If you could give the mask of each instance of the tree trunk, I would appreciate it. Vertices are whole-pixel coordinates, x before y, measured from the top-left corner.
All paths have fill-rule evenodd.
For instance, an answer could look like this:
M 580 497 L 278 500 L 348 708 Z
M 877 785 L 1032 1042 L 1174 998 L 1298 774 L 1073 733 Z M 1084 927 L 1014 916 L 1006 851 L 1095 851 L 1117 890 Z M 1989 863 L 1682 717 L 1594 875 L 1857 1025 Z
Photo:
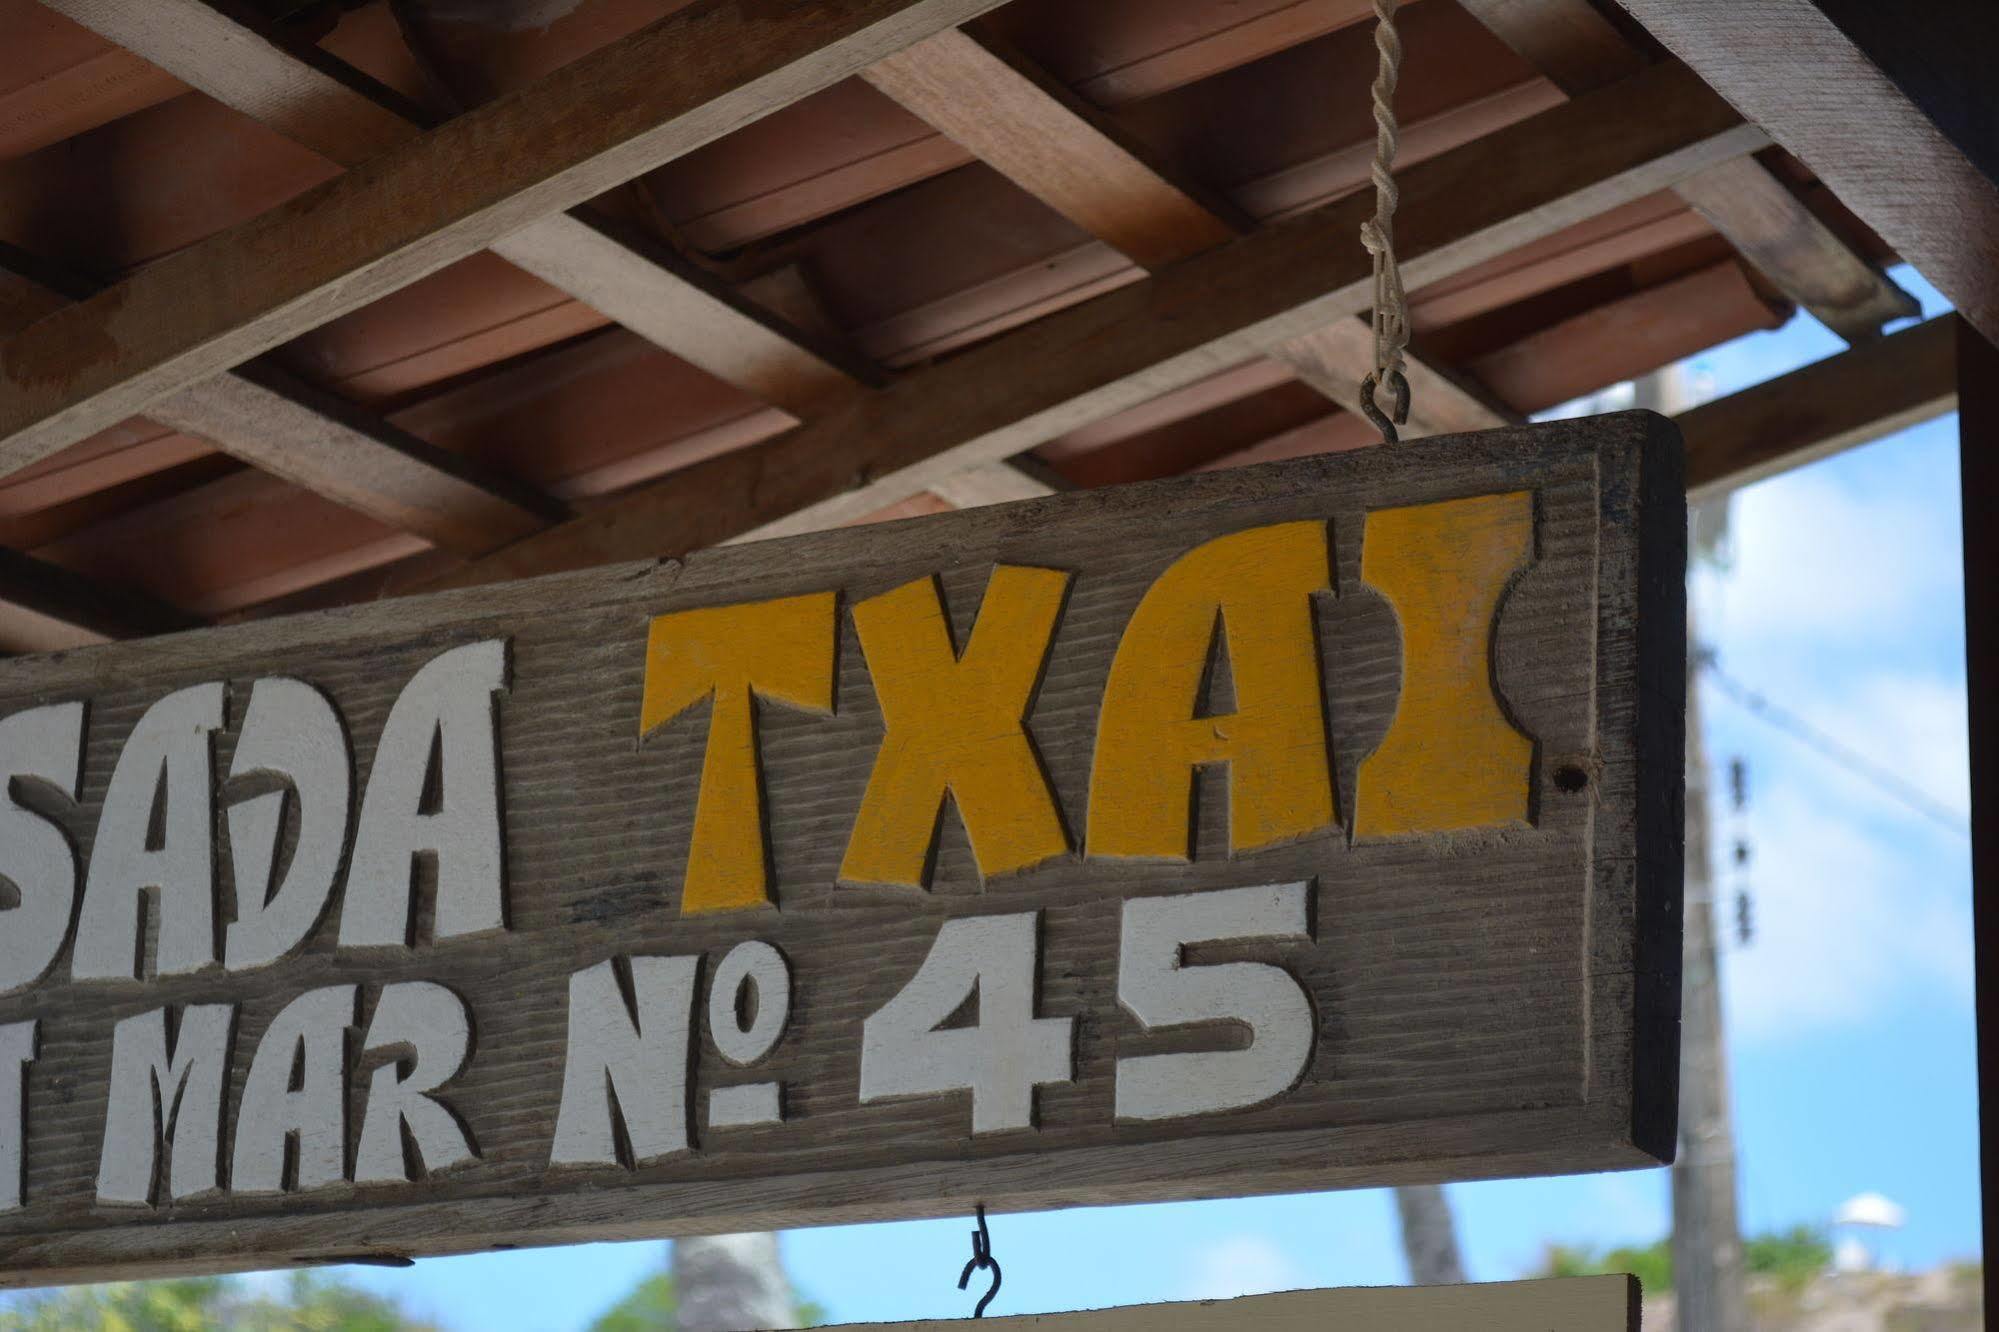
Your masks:
M 1453 1216 L 1448 1197 L 1440 1185 L 1401 1186 L 1394 1190 L 1410 1283 L 1414 1285 L 1463 1284 L 1466 1279 L 1458 1247 Z
M 1708 780 L 1697 691 L 1698 669 L 1690 664 L 1687 709 L 1685 914 L 1679 1155 L 1672 1169 L 1673 1224 L 1672 1251 L 1678 1327 L 1685 1332 L 1748 1332 L 1738 1220 L 1736 1174 L 1718 980 L 1709 838 Z M 1689 641 L 1700 651 L 1690 622 Z
M 678 1239 L 672 1244 L 672 1267 L 679 1332 L 760 1332 L 765 1329 L 797 1328 L 795 1300 L 782 1266 L 776 1236 L 768 1232 Z

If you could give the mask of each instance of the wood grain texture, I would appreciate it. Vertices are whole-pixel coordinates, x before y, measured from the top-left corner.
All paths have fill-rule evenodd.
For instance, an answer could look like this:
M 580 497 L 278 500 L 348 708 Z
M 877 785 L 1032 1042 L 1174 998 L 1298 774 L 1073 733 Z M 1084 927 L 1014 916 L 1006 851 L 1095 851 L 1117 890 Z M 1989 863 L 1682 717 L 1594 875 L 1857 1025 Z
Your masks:
M 1158 268 L 1226 241 L 1249 225 L 1230 205 L 1171 182 L 1160 165 L 1149 163 L 1086 103 L 1018 57 L 962 31 L 949 30 L 887 58 L 863 73 L 869 82 L 1080 226 L 1147 268 Z
M 1216 194 L 1186 180 L 1151 156 L 1108 119 L 1014 52 L 951 30 L 883 61 L 865 75 L 871 83 L 966 147 L 1018 185 L 1145 268 L 1156 269 L 1193 257 L 1253 228 L 1252 219 Z M 1300 371 L 1301 377 L 1348 410 L 1358 410 L 1360 385 L 1372 368 L 1371 341 L 1357 349 L 1348 319 L 1280 346 L 1274 353 Z M 1517 421 L 1411 350 L 1406 375 L 1424 414 L 1414 422 L 1418 434 L 1484 429 Z
M 1623 8 L 1808 167 L 1903 257 L 1916 265 L 1987 338 L 1999 336 L 1999 268 L 1988 246 L 1973 239 L 1999 234 L 1999 185 L 1978 169 L 1848 36 L 1809 0 L 1623 0 Z
M 60 566 L 16 551 L 0 548 L 0 651 L 28 652 L 51 651 L 190 628 L 199 623 L 198 618 L 142 594 L 109 587 Z
M 1783 291 L 1851 343 L 1877 336 L 1883 324 L 1918 313 L 1915 299 L 1860 256 L 1758 162 L 1744 158 L 1689 177 L 1677 191 Z M 1645 60 L 1589 0 L 1463 0 L 1466 8 L 1564 90 L 1577 95 L 1630 76 Z
M 258 217 L 164 259 L 91 300 L 43 319 L 0 349 L 0 471 L 12 471 L 253 356 L 865 67 L 881 57 L 992 7 L 998 0 L 856 0 L 781 9 L 754 0 L 681 10 L 512 94 L 468 113 Z
M 1688 483 L 1694 494 L 1705 496 L 1730 489 L 1872 441 L 1956 409 L 1958 394 L 1955 317 L 1943 316 L 1682 413 L 1675 417 L 1687 441 Z
M 1073 488 L 1059 474 L 1031 455 L 1023 455 L 1017 458 L 976 466 L 939 481 L 931 488 L 937 496 L 959 509 L 976 508 L 991 504 L 1040 498 Z
M 496 701 L 505 815 L 506 930 L 399 949 L 337 949 L 342 902 L 277 970 L 82 984 L 59 978 L 0 998 L 0 1023 L 38 1018 L 42 1047 L 28 1074 L 27 1206 L 0 1216 L 0 1281 L 26 1285 L 136 1274 L 958 1213 L 978 1199 L 999 1210 L 1648 1165 L 1671 1154 L 1680 837 L 1676 819 L 1685 529 L 1677 443 L 1659 418 L 1632 413 L 1014 504 L 529 582 L 0 663 L 0 711 L 88 698 L 81 805 L 49 809 L 84 854 L 115 758 L 143 711 L 169 690 L 220 679 L 240 701 L 253 678 L 284 673 L 325 691 L 346 724 L 361 781 L 404 681 L 450 648 L 507 639 L 511 681 Z M 1492 641 L 1494 691 L 1534 747 L 1530 826 L 1353 842 L 1341 826 L 1252 853 L 1230 854 L 1224 788 L 1204 782 L 1191 860 L 1135 863 L 1069 856 L 982 885 L 955 816 L 942 822 L 928 890 L 837 883 L 838 867 L 885 727 L 850 614 L 841 613 L 833 712 L 763 709 L 757 731 L 776 907 L 686 915 L 679 911 L 707 730 L 702 707 L 638 742 L 648 623 L 665 613 L 838 590 L 846 607 L 935 574 L 958 642 L 965 642 L 995 563 L 1067 570 L 1076 576 L 1026 720 L 1068 829 L 1083 828 L 1095 718 L 1123 626 L 1163 569 L 1212 538 L 1270 524 L 1328 523 L 1333 591 L 1312 600 L 1339 808 L 1352 810 L 1357 766 L 1390 726 L 1402 670 L 1395 614 L 1360 574 L 1369 511 L 1522 490 L 1533 494 L 1534 556 L 1502 602 Z M 188 1199 L 153 1211 L 93 1204 L 111 1024 L 165 1004 L 240 1003 L 226 1106 L 240 1105 L 250 1053 L 286 1001 L 313 988 L 360 983 L 363 1027 L 379 986 L 418 979 L 448 986 L 472 1011 L 473 1058 L 445 1089 L 481 1159 L 414 1185 L 339 1185 L 277 1197 Z M 1117 1121 L 1111 1102 L 1120 1057 L 1215 1047 L 1213 1028 L 1146 1034 L 1117 1004 L 1121 900 L 1302 880 L 1312 883 L 1312 940 L 1203 946 L 1193 960 L 1277 962 L 1308 992 L 1319 1018 L 1304 1079 L 1275 1101 L 1184 1120 Z M 773 943 L 790 963 L 791 1019 L 767 1061 L 738 1070 L 704 1033 L 693 1046 L 693 1148 L 635 1170 L 549 1166 L 570 976 L 619 955 L 720 958 L 749 938 Z M 859 1102 L 859 1028 L 905 985 L 945 922 L 1005 912 L 1039 913 L 1039 1016 L 1074 1018 L 1074 1080 L 1042 1087 L 1033 1127 L 970 1136 L 964 1095 Z M 720 1129 L 701 1117 L 714 1087 L 782 1081 L 782 1122 Z M 356 1056 L 348 1121 L 357 1125 L 374 1057 Z M 234 762 L 238 702 L 214 742 L 218 773 Z M 417 938 L 430 938 L 428 893 L 418 893 Z M 217 872 L 233 865 L 223 820 Z
M 430 443 L 333 394 L 302 383 L 269 363 L 254 363 L 179 392 L 154 405 L 152 419 L 178 433 L 161 435 L 141 456 L 183 458 L 189 441 L 199 441 L 465 558 L 487 553 L 568 516 L 564 506 L 528 485 Z M 0 246 L 0 268 L 19 285 L 44 296 L 53 310 L 90 296 L 97 285 L 41 262 L 11 246 Z
M 712 374 L 795 414 L 872 373 L 809 347 L 763 309 L 644 238 L 587 217 L 556 214 L 501 240 L 494 248 L 509 261 Z M 428 118 L 386 89 L 314 46 L 294 46 L 250 16 L 233 16 L 201 0 L 169 0 L 138 6 L 107 0 L 59 0 L 53 7 L 220 101 L 347 168 L 418 139 Z
M 1410 390 L 1409 419 L 1400 432 L 1405 439 L 1494 428 L 1520 422 L 1518 414 L 1495 402 L 1483 388 L 1415 354 L 1405 360 L 1404 375 Z M 1301 379 L 1350 412 L 1360 412 L 1360 384 L 1374 370 L 1372 325 L 1365 319 L 1336 320 L 1322 328 L 1273 348 L 1273 356 L 1291 366 Z
M 1616 1276 L 1452 1286 L 1360 1288 L 1298 1291 L 1220 1301 L 1147 1305 L 1082 1312 L 988 1317 L 993 1328 L 1055 1332 L 1328 1332 L 1349 1328 L 1377 1332 L 1546 1332 L 1637 1332 L 1640 1293 L 1634 1277 Z M 921 1322 L 849 1326 L 849 1332 L 958 1332 L 961 1320 L 926 1320 Z
M 1352 241 L 1373 200 L 1355 198 L 1242 238 L 898 381 L 880 393 L 772 442 L 698 464 L 445 577 L 437 586 L 456 586 L 696 549 L 750 532 L 777 535 L 863 518 L 967 466 L 1008 456 L 1206 378 L 1372 303 L 1370 260 Z M 1416 288 L 1669 185 L 1694 170 L 1754 148 L 1763 137 L 1679 67 L 1664 67 L 1591 98 L 1576 101 L 1412 169 L 1402 179 L 1403 219 L 1397 238 L 1406 280 Z
M 531 487 L 417 437 L 332 394 L 312 388 L 268 364 L 254 363 L 183 390 L 153 405 L 150 416 L 180 433 L 205 440 L 245 462 L 462 556 L 477 557 L 562 520 L 569 513 L 563 505 Z

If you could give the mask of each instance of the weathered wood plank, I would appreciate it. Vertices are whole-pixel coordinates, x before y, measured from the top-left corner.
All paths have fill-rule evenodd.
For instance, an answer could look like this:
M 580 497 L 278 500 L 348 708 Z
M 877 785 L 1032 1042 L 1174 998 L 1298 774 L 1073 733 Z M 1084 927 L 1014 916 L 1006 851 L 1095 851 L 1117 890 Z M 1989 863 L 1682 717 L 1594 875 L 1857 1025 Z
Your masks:
M 956 513 L 581 574 L 0 663 L 0 753 L 50 792 L 11 809 L 6 871 L 23 891 L 0 953 L 0 1041 L 23 1076 L 26 1137 L 22 1205 L 0 1208 L 0 1283 L 19 1284 L 966 1211 L 1647 1165 L 1672 1150 L 1679 832 L 1675 812 L 1685 528 L 1677 443 L 1658 418 L 1628 414 Z M 150 1105 L 138 1038 L 170 1029 L 209 1070 L 180 1097 L 170 1171 L 155 1179 Z M 622 1133 L 605 1116 L 605 1070 L 580 1059 L 636 1019 L 660 1042 L 660 1063 L 617 1062 Z M 399 1154 L 370 1122 L 399 1078 L 443 1102 Z M 980 966 L 979 1021 L 999 1043 L 921 1029 L 947 1016 L 969 959 Z M 760 1119 L 715 1090 L 781 1082 L 779 1123 Z M 715 980 L 773 968 L 773 944 L 788 976 L 745 1005 Z M 1172 978 L 1216 965 L 1223 1011 L 1187 997 Z M 638 1018 L 623 1013 L 610 959 L 631 958 Z M 987 941 L 934 967 L 946 936 Z M 290 1101 L 293 1039 L 308 1042 Z
M 1350 1328 L 1379 1332 L 1459 1332 L 1474 1327 L 1484 1332 L 1637 1332 L 1639 1291 L 1635 1278 L 1623 1275 L 1452 1286 L 1359 1288 L 1305 1291 L 1197 1303 L 1159 1304 L 1072 1313 L 987 1317 L 993 1328 L 1055 1332 L 1321 1332 Z M 928 1320 L 919 1322 L 849 1327 L 848 1332 L 959 1332 L 961 1320 Z
M 383 295 L 950 26 L 991 8 L 998 0 L 852 0 L 779 11 L 745 0 L 679 11 L 552 74 L 536 85 L 472 111 L 276 209 L 162 260 L 93 299 L 40 321 L 0 351 L 0 471 L 19 468 L 315 326 Z
M 863 73 L 869 83 L 996 168 L 1081 227 L 1148 268 L 1158 268 L 1227 241 L 1251 225 L 1229 203 L 1172 182 L 1160 164 L 1149 162 L 1084 101 L 1019 57 L 965 32 L 951 29 L 889 57 Z
M 1745 159 L 1718 165 L 1681 182 L 1677 190 L 1785 293 L 1846 339 L 1855 342 L 1877 336 L 1883 324 L 1918 313 L 1915 299 L 1858 255 L 1759 163 Z M 1591 91 L 1634 73 L 1644 59 L 1588 0 L 1463 0 L 1466 8 L 1564 90 L 1573 94 Z
M 565 506 L 528 485 L 426 441 L 333 394 L 303 384 L 272 364 L 254 363 L 168 397 L 152 406 L 151 419 L 312 491 L 469 559 L 485 554 L 569 516 Z M 97 285 L 41 262 L 11 246 L 0 246 L 0 269 L 45 298 L 51 311 L 92 295 Z M 157 452 L 172 457 L 185 453 L 185 444 L 169 436 Z
M 556 214 L 501 240 L 493 248 L 509 260 L 669 351 L 781 408 L 801 414 L 832 393 L 878 378 L 873 372 L 838 354 L 807 347 L 794 331 L 720 281 L 623 229 L 587 217 Z M 201 0 L 163 0 L 142 6 L 108 0 L 54 0 L 52 7 L 232 107 L 347 168 L 419 138 L 426 119 L 419 110 L 315 46 L 290 44 L 247 16 L 238 19 Z
M 154 403 L 149 416 L 180 432 L 203 440 L 256 467 L 459 555 L 473 559 L 567 518 L 568 507 L 528 485 L 412 435 L 333 394 L 306 385 L 268 363 L 254 362 Z
M 53 563 L 0 547 L 0 652 L 45 652 L 192 628 L 201 622 L 196 617 L 145 595 L 107 587 Z
M 908 109 L 939 128 L 1040 200 L 1150 270 L 1192 257 L 1252 229 L 1254 221 L 1230 204 L 1157 162 L 1118 128 L 1021 56 L 953 30 L 877 64 L 865 77 Z M 1337 327 L 1307 335 L 1273 352 L 1300 371 L 1301 378 L 1350 410 L 1358 410 L 1360 384 L 1372 368 L 1371 350 L 1358 361 L 1342 353 L 1350 349 L 1350 330 Z M 1406 376 L 1430 415 L 1417 424 L 1422 433 L 1478 429 L 1508 422 L 1444 372 L 1411 352 Z
M 1413 354 L 1405 358 L 1404 373 L 1411 395 L 1408 423 L 1399 430 L 1402 437 L 1411 439 L 1432 434 L 1467 432 L 1519 423 L 1519 415 L 1500 404 L 1482 387 Z M 1290 365 L 1304 381 L 1350 412 L 1361 412 L 1359 386 L 1374 369 L 1373 328 L 1366 319 L 1340 320 L 1272 349 L 1274 356 Z
M 1473 372 L 1496 394 L 1520 411 L 1539 411 L 1649 372 L 1751 331 L 1777 329 L 1790 317 L 1791 307 L 1770 297 L 1752 281 L 1742 262 L 1730 258 L 1546 326 L 1472 361 Z M 1646 330 L 1643 340 L 1620 335 L 1632 327 Z
M 931 490 L 941 498 L 960 509 L 1046 497 L 1071 488 L 1061 476 L 1029 454 L 967 469 L 935 484 Z
M 969 465 L 1002 458 L 1214 374 L 1372 303 L 1370 260 L 1351 240 L 1374 204 L 1361 197 L 1247 236 L 921 372 L 910 373 L 881 393 L 772 442 L 699 464 L 447 577 L 453 586 L 701 548 L 754 530 L 771 535 L 860 519 Z M 1410 170 L 1401 181 L 1404 219 L 1397 239 L 1409 286 L 1420 286 L 1671 184 L 1691 171 L 1750 149 L 1763 138 L 1681 68 L 1661 68 L 1595 97 L 1581 99 Z
M 1687 443 L 1689 488 L 1697 495 L 1715 494 L 1856 447 L 1956 409 L 1958 391 L 1955 317 L 1943 316 L 1769 381 L 1691 409 L 1676 416 Z
M 1808 0 L 1625 0 L 1623 8 L 1808 167 L 1903 257 L 1916 265 L 1986 337 L 1999 336 L 1999 266 L 1986 246 L 1966 239 L 1999 234 L 1999 185 L 1979 170 L 1846 34 Z

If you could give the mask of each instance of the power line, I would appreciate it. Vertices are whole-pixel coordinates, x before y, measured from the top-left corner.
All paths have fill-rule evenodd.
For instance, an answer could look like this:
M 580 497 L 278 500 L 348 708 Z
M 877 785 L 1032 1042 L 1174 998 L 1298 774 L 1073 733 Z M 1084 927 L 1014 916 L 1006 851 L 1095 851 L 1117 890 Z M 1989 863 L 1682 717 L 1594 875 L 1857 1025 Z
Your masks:
M 1968 815 L 1956 810 L 1802 718 L 1729 675 L 1720 666 L 1712 650 L 1702 651 L 1698 663 L 1719 690 L 1754 716 L 1810 748 L 1838 766 L 1916 812 L 1969 841 Z

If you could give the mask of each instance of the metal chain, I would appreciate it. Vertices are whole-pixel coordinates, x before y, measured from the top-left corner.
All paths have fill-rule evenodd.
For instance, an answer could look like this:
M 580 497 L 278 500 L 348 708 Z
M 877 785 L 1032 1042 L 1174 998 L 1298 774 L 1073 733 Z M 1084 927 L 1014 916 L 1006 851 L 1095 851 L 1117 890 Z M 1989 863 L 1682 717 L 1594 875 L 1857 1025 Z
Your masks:
M 1374 299 L 1373 303 L 1374 369 L 1362 383 L 1360 397 L 1363 411 L 1388 444 L 1398 442 L 1397 426 L 1407 422 L 1411 396 L 1402 365 L 1409 337 L 1407 304 L 1393 242 L 1393 220 L 1400 193 L 1391 174 L 1399 142 L 1399 126 L 1393 107 L 1403 49 L 1395 25 L 1396 0 L 1374 0 L 1377 19 L 1375 39 L 1379 57 L 1378 75 L 1372 87 L 1373 112 L 1377 127 L 1376 151 L 1370 174 L 1376 193 L 1376 216 L 1361 225 L 1360 239 L 1373 258 Z M 1390 403 L 1386 412 L 1376 403 L 1376 393 L 1386 389 Z

